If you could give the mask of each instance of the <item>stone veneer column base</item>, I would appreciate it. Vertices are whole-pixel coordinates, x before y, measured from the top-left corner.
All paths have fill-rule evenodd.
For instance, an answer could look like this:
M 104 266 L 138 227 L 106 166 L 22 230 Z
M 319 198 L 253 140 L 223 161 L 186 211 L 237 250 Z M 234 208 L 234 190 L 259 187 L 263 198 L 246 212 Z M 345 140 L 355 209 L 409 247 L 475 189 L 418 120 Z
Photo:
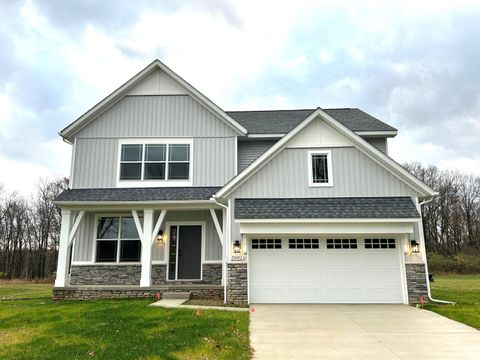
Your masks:
M 408 296 L 409 304 L 417 304 L 421 302 L 421 298 L 423 295 L 423 301 L 428 303 L 428 292 L 425 267 L 425 264 L 421 264 L 417 263 L 413 264 L 405 263 L 406 271 L 406 275 L 408 292 Z
M 247 263 L 227 263 L 227 286 L 226 293 L 227 303 L 236 304 L 247 304 L 248 300 L 248 291 L 247 268 Z

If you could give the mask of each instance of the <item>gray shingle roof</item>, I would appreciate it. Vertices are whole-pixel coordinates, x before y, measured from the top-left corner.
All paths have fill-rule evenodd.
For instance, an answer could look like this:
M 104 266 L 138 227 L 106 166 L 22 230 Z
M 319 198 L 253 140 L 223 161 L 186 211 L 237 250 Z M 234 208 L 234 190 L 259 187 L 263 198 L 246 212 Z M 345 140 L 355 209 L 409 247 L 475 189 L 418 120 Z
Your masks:
M 316 109 L 302 109 L 300 110 L 277 110 L 255 111 L 227 111 L 227 114 L 247 129 L 249 133 L 256 134 L 282 134 L 287 133 L 294 128 Z M 391 126 L 368 114 L 357 108 L 342 108 L 340 109 L 323 109 L 328 114 L 353 131 L 397 131 Z
M 303 218 L 307 219 L 318 218 L 416 218 L 420 216 L 410 197 L 345 197 L 341 198 L 259 198 L 255 199 L 249 198 L 240 198 L 235 200 L 235 219 L 270 219 Z
M 113 201 L 154 201 L 199 200 L 207 200 L 221 188 L 219 187 L 166 187 L 162 188 L 99 188 L 77 189 L 68 189 L 62 192 L 54 201 L 70 201 L 95 202 L 104 201 L 108 202 Z

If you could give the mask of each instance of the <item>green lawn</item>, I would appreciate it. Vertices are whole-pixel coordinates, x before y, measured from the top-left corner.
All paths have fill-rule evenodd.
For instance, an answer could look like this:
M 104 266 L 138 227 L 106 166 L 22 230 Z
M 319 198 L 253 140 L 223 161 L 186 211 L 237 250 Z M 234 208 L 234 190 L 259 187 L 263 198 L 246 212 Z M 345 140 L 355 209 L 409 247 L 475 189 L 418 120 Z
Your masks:
M 4 283 L 0 282 L 0 300 L 6 300 L 26 298 L 47 298 L 51 296 L 52 292 L 52 284 L 48 283 L 25 283 L 27 282 Z
M 248 320 L 248 312 L 202 311 L 198 317 L 195 310 L 185 309 L 166 309 L 146 306 L 153 301 L 147 299 L 131 300 L 118 300 L 54 302 L 46 297 L 30 300 L 20 300 L 0 301 L 0 359 L 244 359 L 249 359 Z M 37 284 L 0 284 L 0 299 L 5 296 L 25 297 L 19 289 L 23 288 L 24 294 L 33 294 L 38 297 L 41 293 Z M 44 296 L 48 296 L 50 290 L 44 287 Z
M 424 305 L 424 308 L 438 313 L 442 315 L 461 322 L 476 328 L 480 330 L 480 275 L 451 275 L 447 276 L 436 276 L 435 282 L 431 284 L 432 290 L 432 296 L 437 299 L 453 301 L 457 302 L 457 305 L 446 305 L 432 304 Z

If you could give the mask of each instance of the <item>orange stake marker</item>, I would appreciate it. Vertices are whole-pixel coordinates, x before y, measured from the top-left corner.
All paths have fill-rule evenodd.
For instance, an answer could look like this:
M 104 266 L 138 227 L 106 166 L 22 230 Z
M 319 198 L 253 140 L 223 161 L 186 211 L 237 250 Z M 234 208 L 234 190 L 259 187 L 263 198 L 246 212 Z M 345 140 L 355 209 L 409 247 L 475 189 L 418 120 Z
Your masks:
M 196 316 L 200 316 L 200 309 L 197 309 L 196 312 Z

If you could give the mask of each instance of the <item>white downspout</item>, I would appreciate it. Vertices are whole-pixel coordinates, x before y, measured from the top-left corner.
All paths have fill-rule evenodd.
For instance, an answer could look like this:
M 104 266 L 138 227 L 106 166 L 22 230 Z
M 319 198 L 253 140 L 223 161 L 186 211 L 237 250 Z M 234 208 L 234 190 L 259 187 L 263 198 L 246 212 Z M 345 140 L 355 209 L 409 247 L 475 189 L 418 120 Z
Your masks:
M 228 258 L 227 249 L 229 249 L 229 245 L 227 243 L 227 238 L 229 237 L 230 227 L 230 219 L 229 210 L 230 212 L 229 206 L 224 205 L 217 201 L 216 197 L 212 197 L 210 200 L 214 201 L 218 205 L 222 207 L 226 210 L 223 215 L 224 219 L 222 219 L 223 224 L 225 224 L 223 231 L 224 237 L 223 245 L 224 247 L 222 253 L 222 270 L 224 290 L 224 303 L 228 302 L 227 301 L 227 265 L 226 263 Z
M 431 294 L 431 290 L 430 286 L 428 266 L 427 256 L 425 243 L 423 223 L 423 216 L 422 216 L 419 222 L 419 233 L 422 238 L 421 245 L 423 254 L 425 254 L 425 268 L 426 280 L 428 296 L 429 300 L 433 302 L 445 304 L 450 304 L 455 305 L 456 303 L 457 302 L 453 302 L 444 300 L 434 299 Z M 420 215 L 421 213 L 422 215 L 421 206 L 430 202 L 433 200 L 433 196 L 432 198 L 423 201 L 417 204 L 420 211 Z

